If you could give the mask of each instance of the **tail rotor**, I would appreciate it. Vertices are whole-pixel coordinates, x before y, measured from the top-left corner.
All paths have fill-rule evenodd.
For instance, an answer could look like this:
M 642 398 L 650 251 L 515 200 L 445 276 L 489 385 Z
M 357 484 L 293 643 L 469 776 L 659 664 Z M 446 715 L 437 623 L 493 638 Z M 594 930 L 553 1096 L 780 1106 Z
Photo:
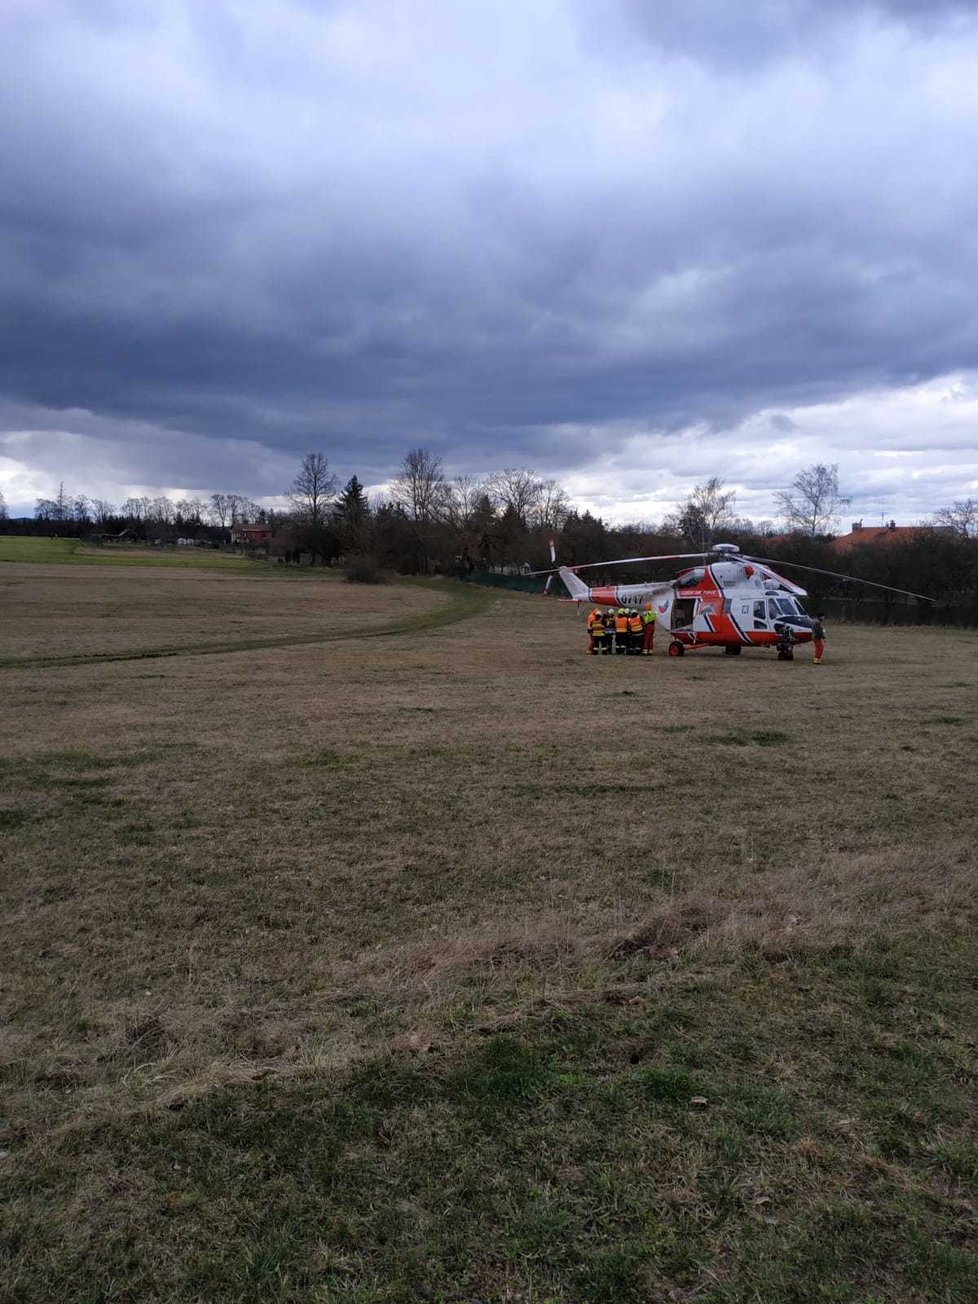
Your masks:
M 550 556 L 552 567 L 556 568 L 556 548 L 554 539 L 551 538 L 549 542 Z M 546 596 L 549 592 L 555 571 L 551 570 L 547 577 L 543 591 Z

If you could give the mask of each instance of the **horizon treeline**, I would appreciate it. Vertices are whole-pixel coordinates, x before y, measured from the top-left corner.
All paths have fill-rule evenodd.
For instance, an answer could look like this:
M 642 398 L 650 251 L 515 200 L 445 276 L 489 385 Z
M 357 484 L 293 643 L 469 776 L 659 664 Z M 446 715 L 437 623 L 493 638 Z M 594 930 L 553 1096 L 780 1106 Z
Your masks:
M 318 564 L 356 564 L 407 574 L 467 575 L 475 570 L 544 569 L 551 565 L 551 541 L 560 564 L 571 565 L 705 550 L 723 538 L 754 554 L 776 549 L 779 559 L 837 571 L 842 562 L 831 546 L 831 529 L 850 501 L 839 489 L 838 467 L 819 464 L 803 469 L 777 498 L 780 519 L 755 523 L 736 514 L 736 493 L 715 476 L 696 486 L 685 501 L 661 521 L 611 525 L 590 512 L 575 510 L 563 485 L 528 468 L 506 468 L 483 477 L 447 474 L 440 458 L 420 446 L 407 454 L 383 497 L 370 499 L 355 473 L 342 487 L 322 452 L 306 454 L 288 491 L 289 511 L 270 510 L 237 493 L 214 493 L 206 497 L 131 497 L 119 505 L 67 492 L 62 484 L 55 499 L 38 498 L 33 518 L 0 519 L 6 533 L 126 536 L 165 545 L 180 538 L 220 546 L 235 527 L 260 526 L 268 533 L 260 546 L 272 556 Z M 862 546 L 847 555 L 845 569 L 863 578 L 948 599 L 978 592 L 978 501 L 969 498 L 942 509 L 912 537 L 878 547 Z M 624 582 L 648 575 L 648 565 L 616 567 L 613 573 Z

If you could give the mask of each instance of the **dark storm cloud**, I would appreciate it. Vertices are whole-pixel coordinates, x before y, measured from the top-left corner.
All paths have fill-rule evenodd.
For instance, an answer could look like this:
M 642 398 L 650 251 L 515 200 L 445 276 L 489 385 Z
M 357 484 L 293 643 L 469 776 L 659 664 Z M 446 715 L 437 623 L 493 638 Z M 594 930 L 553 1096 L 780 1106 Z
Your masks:
M 973 304 L 978 37 L 967 6 L 941 3 L 654 4 L 544 0 L 500 15 L 497 5 L 274 3 L 249 6 L 18 0 L 7 19 L 8 75 L 0 79 L 0 137 L 5 183 L 0 196 L 0 392 L 8 404 L 0 455 L 54 475 L 88 440 L 121 483 L 218 485 L 247 467 L 246 493 L 277 494 L 297 455 L 322 446 L 342 471 L 381 482 L 412 443 L 427 442 L 461 470 L 525 461 L 558 473 L 628 448 L 635 433 L 656 439 L 657 456 L 687 470 L 681 447 L 691 428 L 723 433 L 768 408 L 782 413 L 757 428 L 789 440 L 802 426 L 796 408 L 978 367 L 978 312 Z

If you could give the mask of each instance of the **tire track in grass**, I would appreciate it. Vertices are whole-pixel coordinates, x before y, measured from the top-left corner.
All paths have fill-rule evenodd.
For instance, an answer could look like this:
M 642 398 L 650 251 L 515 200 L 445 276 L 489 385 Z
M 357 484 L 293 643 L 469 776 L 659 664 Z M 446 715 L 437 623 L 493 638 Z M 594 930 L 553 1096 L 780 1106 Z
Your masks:
M 493 596 L 492 591 L 461 585 L 447 592 L 439 581 L 416 580 L 412 585 L 446 595 L 446 603 L 432 612 L 416 614 L 382 627 L 335 631 L 324 633 L 189 644 L 173 647 L 141 649 L 122 652 L 83 653 L 54 656 L 33 656 L 0 658 L 0 669 L 50 668 L 190 656 L 211 655 L 322 644 L 352 639 L 379 638 L 408 633 L 422 633 L 452 625 L 478 615 L 487 608 Z

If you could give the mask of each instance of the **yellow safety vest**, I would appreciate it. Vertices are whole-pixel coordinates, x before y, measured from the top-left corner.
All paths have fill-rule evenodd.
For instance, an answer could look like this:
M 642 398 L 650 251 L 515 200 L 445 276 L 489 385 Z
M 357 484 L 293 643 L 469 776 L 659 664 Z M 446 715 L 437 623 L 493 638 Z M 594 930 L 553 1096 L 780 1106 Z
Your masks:
M 644 625 L 656 623 L 656 615 L 654 611 L 644 611 L 641 616 L 642 621 Z

